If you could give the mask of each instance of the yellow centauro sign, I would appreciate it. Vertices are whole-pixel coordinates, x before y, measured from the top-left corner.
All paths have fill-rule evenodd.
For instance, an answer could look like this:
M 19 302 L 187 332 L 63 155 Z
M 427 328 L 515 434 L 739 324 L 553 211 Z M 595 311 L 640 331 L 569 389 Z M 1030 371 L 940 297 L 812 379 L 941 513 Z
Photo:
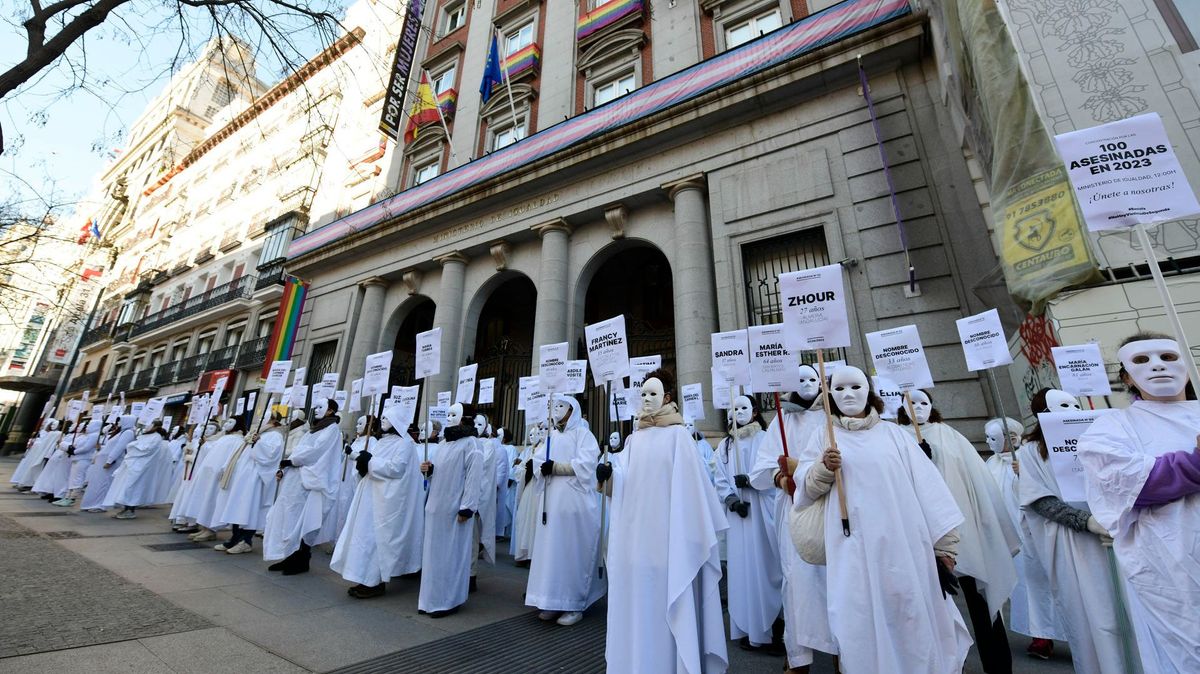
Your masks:
M 1072 195 L 1065 171 L 1062 167 L 1055 167 L 1036 174 L 1012 186 L 1006 193 L 1001 206 L 1004 218 L 1001 236 L 1001 256 L 1010 293 L 1034 304 L 1063 288 L 1088 277 L 1096 267 Z

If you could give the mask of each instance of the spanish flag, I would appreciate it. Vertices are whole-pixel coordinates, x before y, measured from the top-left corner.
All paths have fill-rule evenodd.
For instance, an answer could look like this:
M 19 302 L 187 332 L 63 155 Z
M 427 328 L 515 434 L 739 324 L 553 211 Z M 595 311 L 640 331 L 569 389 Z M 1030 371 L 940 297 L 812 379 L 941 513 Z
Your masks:
M 439 114 L 432 89 L 426 73 L 422 71 L 420 83 L 417 89 L 416 97 L 409 118 L 404 137 L 405 143 L 412 143 L 416 138 L 419 127 L 439 121 Z

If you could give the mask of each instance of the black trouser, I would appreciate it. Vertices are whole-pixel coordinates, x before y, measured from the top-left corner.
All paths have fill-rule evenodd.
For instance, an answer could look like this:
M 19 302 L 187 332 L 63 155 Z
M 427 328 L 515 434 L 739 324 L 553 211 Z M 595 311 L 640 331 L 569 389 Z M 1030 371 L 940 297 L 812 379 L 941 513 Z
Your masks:
M 302 541 L 299 544 L 299 548 L 284 560 L 287 564 L 294 565 L 300 563 L 307 563 L 311 556 L 311 549 L 309 545 Z
M 228 547 L 232 547 L 240 542 L 244 542 L 250 545 L 252 545 L 256 530 L 244 529 L 235 524 L 236 525 L 232 525 L 232 535 L 229 542 Z
M 981 663 L 986 674 L 1011 674 L 1012 668 L 1011 653 L 1006 630 L 1001 617 L 998 613 L 993 620 L 985 597 L 980 593 L 975 579 L 968 576 L 959 576 L 959 582 L 964 594 Z

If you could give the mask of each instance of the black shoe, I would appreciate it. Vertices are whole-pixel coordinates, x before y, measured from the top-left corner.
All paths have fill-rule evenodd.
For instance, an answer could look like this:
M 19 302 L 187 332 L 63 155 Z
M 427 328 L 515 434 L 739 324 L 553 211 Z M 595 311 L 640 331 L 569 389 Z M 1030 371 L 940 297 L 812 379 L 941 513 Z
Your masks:
M 386 591 L 386 583 L 381 583 L 375 586 L 371 586 L 359 585 L 350 589 L 350 596 L 360 599 L 379 597 L 384 595 Z
M 285 565 L 282 571 L 282 575 L 289 576 L 309 572 L 309 559 L 307 556 L 298 560 L 294 560 L 290 563 Z
M 443 618 L 454 614 L 458 612 L 460 607 L 455 607 L 450 609 L 438 611 L 428 612 L 427 614 L 430 618 L 437 619 Z
M 288 560 L 287 559 L 271 564 L 268 568 L 269 571 L 281 571 L 285 570 L 288 566 Z
M 478 590 L 477 581 L 477 577 L 471 575 L 469 582 L 469 592 L 475 592 Z
M 412 573 L 405 574 L 398 577 L 404 580 L 419 580 L 421 576 L 421 571 L 417 571 Z

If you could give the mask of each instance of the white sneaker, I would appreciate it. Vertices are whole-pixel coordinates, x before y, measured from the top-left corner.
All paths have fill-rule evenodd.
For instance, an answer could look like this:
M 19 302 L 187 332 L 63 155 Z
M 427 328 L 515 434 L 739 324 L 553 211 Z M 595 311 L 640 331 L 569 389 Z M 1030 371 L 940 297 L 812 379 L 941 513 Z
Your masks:
M 557 619 L 561 614 L 561 612 L 555 611 L 541 611 L 538 615 L 538 619 L 544 621 L 552 621 Z
M 569 626 L 574 625 L 581 621 L 583 616 L 582 612 L 568 612 L 562 614 L 556 621 L 557 624 L 561 626 Z
M 114 519 L 128 520 L 132 519 L 136 519 L 136 515 L 134 511 L 124 510 L 114 516 Z
M 95 508 L 90 508 L 86 510 L 85 511 L 85 512 L 92 513 L 101 513 L 106 512 L 106 509 L 97 507 Z
M 200 531 L 189 536 L 190 540 L 197 542 L 202 542 L 211 541 L 216 539 L 216 532 L 210 529 L 205 528 Z
M 220 552 L 227 552 L 229 548 L 227 547 L 225 542 L 216 544 L 213 548 L 214 550 Z
M 72 507 L 75 503 L 75 499 L 66 497 L 65 497 L 51 503 L 51 505 L 61 507 Z
M 235 555 L 250 552 L 253 550 L 252 546 L 248 543 L 244 541 L 240 541 L 234 546 L 225 551 L 228 552 L 226 553 Z

